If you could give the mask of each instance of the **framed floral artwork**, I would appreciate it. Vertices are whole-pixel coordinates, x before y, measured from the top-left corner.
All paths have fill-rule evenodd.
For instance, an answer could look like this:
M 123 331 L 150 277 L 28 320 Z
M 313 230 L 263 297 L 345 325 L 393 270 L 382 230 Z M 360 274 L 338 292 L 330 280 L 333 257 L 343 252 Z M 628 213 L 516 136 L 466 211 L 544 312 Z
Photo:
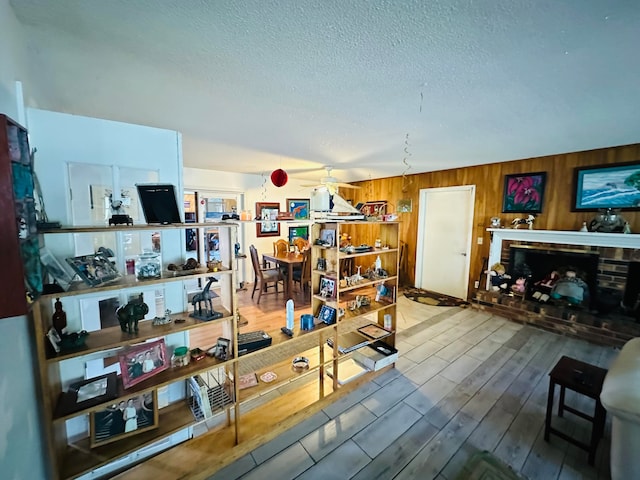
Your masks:
M 502 213 L 541 213 L 543 204 L 544 192 L 546 181 L 546 172 L 538 172 L 534 173 L 505 175 Z

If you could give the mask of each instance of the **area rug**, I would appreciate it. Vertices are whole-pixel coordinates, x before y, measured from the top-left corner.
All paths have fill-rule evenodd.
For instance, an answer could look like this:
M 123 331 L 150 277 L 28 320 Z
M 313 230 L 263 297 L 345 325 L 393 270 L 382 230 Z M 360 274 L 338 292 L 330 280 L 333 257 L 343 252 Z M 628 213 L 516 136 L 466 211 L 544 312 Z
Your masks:
M 507 465 L 487 451 L 482 451 L 474 454 L 467 462 L 460 473 L 455 480 L 526 480 L 526 477 L 520 475 L 515 472 Z
M 464 307 L 470 304 L 469 303 L 461 299 L 438 293 L 413 287 L 406 287 L 404 293 L 404 295 L 408 298 L 419 303 L 435 306 L 446 306 L 451 307 L 453 306 Z

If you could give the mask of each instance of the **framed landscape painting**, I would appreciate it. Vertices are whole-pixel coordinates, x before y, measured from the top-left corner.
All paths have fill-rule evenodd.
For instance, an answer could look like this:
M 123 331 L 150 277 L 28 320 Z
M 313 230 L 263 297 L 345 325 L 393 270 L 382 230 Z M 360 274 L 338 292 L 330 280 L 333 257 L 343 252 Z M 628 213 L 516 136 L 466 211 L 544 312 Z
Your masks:
M 546 184 L 546 172 L 534 172 L 536 173 L 516 174 L 505 175 L 503 198 L 503 213 L 541 213 L 543 204 L 545 184 Z
M 595 167 L 577 167 L 574 172 L 574 197 L 572 207 L 572 211 L 596 211 L 600 209 L 640 210 L 640 160 L 630 163 L 594 166 Z

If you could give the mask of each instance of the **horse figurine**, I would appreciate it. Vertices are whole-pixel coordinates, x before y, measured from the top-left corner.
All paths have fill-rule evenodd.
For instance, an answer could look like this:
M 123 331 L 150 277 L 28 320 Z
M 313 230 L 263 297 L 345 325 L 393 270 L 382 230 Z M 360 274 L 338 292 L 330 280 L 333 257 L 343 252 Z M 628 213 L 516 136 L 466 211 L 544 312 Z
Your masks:
M 525 218 L 516 217 L 511 223 L 513 228 L 518 230 L 519 225 L 524 224 L 528 225 L 528 229 L 533 229 L 533 224 L 535 220 L 535 216 L 531 214 L 530 214 Z
M 143 302 L 143 296 L 141 293 L 138 298 L 130 300 L 126 305 L 120 307 L 116 310 L 116 314 L 119 321 L 122 331 L 131 334 L 138 332 L 138 324 L 139 320 L 142 320 L 149 311 L 148 305 Z
M 197 319 L 204 320 L 210 320 L 222 317 L 222 313 L 217 312 L 213 309 L 212 298 L 217 296 L 215 293 L 210 291 L 210 287 L 213 282 L 218 280 L 214 277 L 210 277 L 203 290 L 195 294 L 192 298 L 191 303 L 193 307 L 193 312 L 190 316 Z

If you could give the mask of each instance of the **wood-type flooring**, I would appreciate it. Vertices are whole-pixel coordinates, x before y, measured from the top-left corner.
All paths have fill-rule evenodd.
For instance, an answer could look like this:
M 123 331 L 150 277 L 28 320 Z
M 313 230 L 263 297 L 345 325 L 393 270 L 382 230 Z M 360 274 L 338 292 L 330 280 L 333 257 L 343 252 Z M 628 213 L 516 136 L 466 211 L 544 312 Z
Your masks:
M 298 479 L 425 479 L 454 480 L 468 459 L 477 450 L 488 450 L 530 480 L 609 479 L 610 415 L 598 449 L 595 466 L 588 466 L 586 452 L 553 435 L 549 444 L 543 438 L 549 372 L 563 354 L 607 369 L 619 351 L 537 329 L 470 308 L 438 307 L 418 304 L 399 295 L 397 346 L 401 354 L 395 368 L 364 384 L 278 436 L 215 473 L 209 480 Z M 282 295 L 263 296 L 259 306 L 250 300 L 250 292 L 240 292 L 241 314 L 249 320 L 248 330 L 258 329 L 282 323 Z M 588 441 L 591 423 L 569 413 L 557 418 L 557 397 L 552 425 L 584 441 Z M 589 413 L 593 412 L 593 401 L 567 391 L 566 403 Z M 301 306 L 296 308 L 296 317 L 303 311 Z

